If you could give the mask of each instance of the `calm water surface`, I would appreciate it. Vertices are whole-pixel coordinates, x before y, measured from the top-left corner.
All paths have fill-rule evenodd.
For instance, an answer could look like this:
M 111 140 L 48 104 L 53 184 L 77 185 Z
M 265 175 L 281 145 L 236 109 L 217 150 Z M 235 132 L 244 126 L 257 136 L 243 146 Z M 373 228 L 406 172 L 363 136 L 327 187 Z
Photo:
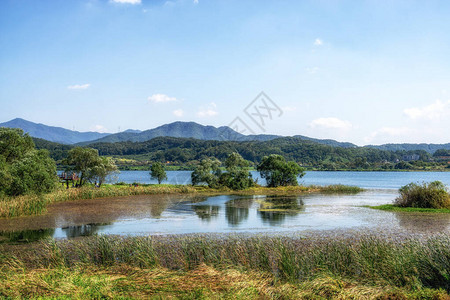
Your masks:
M 67 238 L 97 234 L 138 235 L 155 234 L 218 233 L 271 233 L 304 232 L 320 230 L 338 230 L 342 229 L 373 230 L 430 234 L 450 231 L 450 214 L 399 213 L 374 210 L 363 206 L 370 205 L 390 204 L 397 196 L 397 188 L 410 182 L 439 180 L 450 186 L 450 173 L 430 172 L 308 172 L 300 183 L 323 185 L 339 183 L 364 187 L 367 191 L 354 195 L 334 195 L 312 194 L 290 197 L 224 195 L 220 196 L 156 195 L 110 198 L 96 199 L 57 203 L 51 205 L 45 215 L 5 219 L 0 219 L 0 242 L 21 241 L 30 241 L 46 237 Z M 119 181 L 149 183 L 151 178 L 146 171 L 129 171 L 120 173 Z M 190 171 L 167 172 L 169 183 L 186 183 L 190 176 Z
M 325 171 L 308 171 L 305 176 L 299 179 L 299 183 L 306 185 L 320 185 L 341 184 L 357 186 L 370 189 L 396 189 L 411 182 L 416 182 L 440 180 L 448 186 L 450 186 L 450 172 L 347 172 Z M 130 183 L 136 182 L 143 183 L 157 183 L 157 180 L 151 180 L 148 171 L 122 171 L 115 180 Z M 167 171 L 168 180 L 162 183 L 179 184 L 191 184 L 190 175 L 192 171 Z M 251 172 L 254 179 L 258 179 L 258 183 L 265 184 L 265 180 L 260 178 L 258 171 Z

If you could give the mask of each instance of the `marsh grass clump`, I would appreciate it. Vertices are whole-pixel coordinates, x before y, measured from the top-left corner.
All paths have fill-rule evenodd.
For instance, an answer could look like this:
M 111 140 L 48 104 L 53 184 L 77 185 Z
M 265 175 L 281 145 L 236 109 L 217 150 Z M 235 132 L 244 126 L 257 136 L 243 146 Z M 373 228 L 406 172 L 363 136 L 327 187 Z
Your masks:
M 0 296 L 31 298 L 46 295 L 60 295 L 78 290 L 81 278 L 84 283 L 82 289 L 86 293 L 103 290 L 102 295 L 129 297 L 159 295 L 163 298 L 173 295 L 188 295 L 192 298 L 234 298 L 235 293 L 245 290 L 244 299 L 275 298 L 298 299 L 337 299 L 448 299 L 450 288 L 450 235 L 444 234 L 431 237 L 415 236 L 381 236 L 377 234 L 356 233 L 347 235 L 314 235 L 299 237 L 256 235 L 212 235 L 206 234 L 128 237 L 99 235 L 80 239 L 62 240 L 49 239 L 25 248 L 0 249 Z M 101 286 L 97 285 L 99 278 L 104 278 Z M 41 279 L 49 277 L 49 281 L 44 283 Z M 63 286 L 72 287 L 65 291 Z M 65 276 L 55 276 L 59 272 Z M 20 281 L 24 284 L 12 284 Z M 29 286 L 37 287 L 34 291 Z
M 432 181 L 434 182 L 418 184 L 420 183 L 411 183 L 400 188 L 399 190 L 400 196 L 395 199 L 394 205 L 401 207 L 426 208 L 439 209 L 450 209 L 450 195 L 447 188 L 442 182 L 438 181 Z
M 336 185 L 331 185 L 320 187 L 314 187 L 319 189 L 321 193 L 335 193 L 356 194 L 364 191 L 364 189 L 356 186 L 350 186 L 339 184 L 334 184 Z

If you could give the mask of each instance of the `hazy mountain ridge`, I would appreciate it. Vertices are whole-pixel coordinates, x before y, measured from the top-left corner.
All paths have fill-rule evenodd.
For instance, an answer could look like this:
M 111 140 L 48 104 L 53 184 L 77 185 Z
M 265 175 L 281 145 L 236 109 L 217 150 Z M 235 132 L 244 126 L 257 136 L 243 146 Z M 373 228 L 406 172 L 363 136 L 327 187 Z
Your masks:
M 38 123 L 31 122 L 20 118 L 17 118 L 0 124 L 0 127 L 20 128 L 33 137 L 44 139 L 48 141 L 64 144 L 73 144 L 81 142 L 95 140 L 103 137 L 109 135 L 108 133 L 88 132 L 82 132 L 74 131 L 59 127 L 50 126 Z
M 33 137 L 43 139 L 47 141 L 65 144 L 87 145 L 97 143 L 111 143 L 131 141 L 132 142 L 142 142 L 150 140 L 157 137 L 167 137 L 190 138 L 201 140 L 234 141 L 269 141 L 285 137 L 277 135 L 259 134 L 261 135 L 243 135 L 226 126 L 216 127 L 203 125 L 193 122 L 176 122 L 165 124 L 155 128 L 143 131 L 130 129 L 115 134 L 92 132 L 79 132 L 57 127 L 34 123 L 20 118 L 15 119 L 4 123 L 0 123 L 0 127 L 21 128 Z M 381 150 L 399 151 L 422 150 L 432 153 L 439 149 L 445 149 L 450 150 L 450 143 L 442 144 L 414 144 L 410 143 L 396 144 L 391 143 L 382 145 L 369 145 L 363 147 L 373 148 Z M 358 146 L 348 142 L 340 142 L 330 139 L 320 139 L 312 138 L 300 135 L 295 135 L 293 140 L 304 140 L 335 147 L 354 148 Z

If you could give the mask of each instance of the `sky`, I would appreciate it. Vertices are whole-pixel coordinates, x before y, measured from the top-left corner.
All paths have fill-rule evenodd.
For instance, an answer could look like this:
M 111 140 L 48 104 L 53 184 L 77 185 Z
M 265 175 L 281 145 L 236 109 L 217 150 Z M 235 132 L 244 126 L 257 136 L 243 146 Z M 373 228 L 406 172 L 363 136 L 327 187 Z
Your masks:
M 145 130 L 176 121 L 193 121 L 204 125 L 229 126 L 243 133 L 297 135 L 351 142 L 359 145 L 393 143 L 450 143 L 450 1 L 377 0 L 371 1 L 346 1 L 186 0 L 1 0 L 0 8 L 0 123 L 19 117 L 34 122 L 80 131 L 117 132 L 129 129 Z

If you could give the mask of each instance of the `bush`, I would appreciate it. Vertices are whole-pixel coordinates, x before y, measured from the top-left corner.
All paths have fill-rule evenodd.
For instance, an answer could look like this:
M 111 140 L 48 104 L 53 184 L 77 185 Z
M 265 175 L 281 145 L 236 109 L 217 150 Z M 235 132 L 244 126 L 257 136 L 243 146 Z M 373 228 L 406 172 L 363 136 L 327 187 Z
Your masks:
M 394 202 L 395 206 L 405 207 L 428 208 L 440 209 L 445 208 L 450 208 L 450 196 L 446 187 L 442 182 L 438 181 L 427 183 L 418 184 L 420 183 L 411 183 L 402 187 L 399 189 L 400 195 Z

